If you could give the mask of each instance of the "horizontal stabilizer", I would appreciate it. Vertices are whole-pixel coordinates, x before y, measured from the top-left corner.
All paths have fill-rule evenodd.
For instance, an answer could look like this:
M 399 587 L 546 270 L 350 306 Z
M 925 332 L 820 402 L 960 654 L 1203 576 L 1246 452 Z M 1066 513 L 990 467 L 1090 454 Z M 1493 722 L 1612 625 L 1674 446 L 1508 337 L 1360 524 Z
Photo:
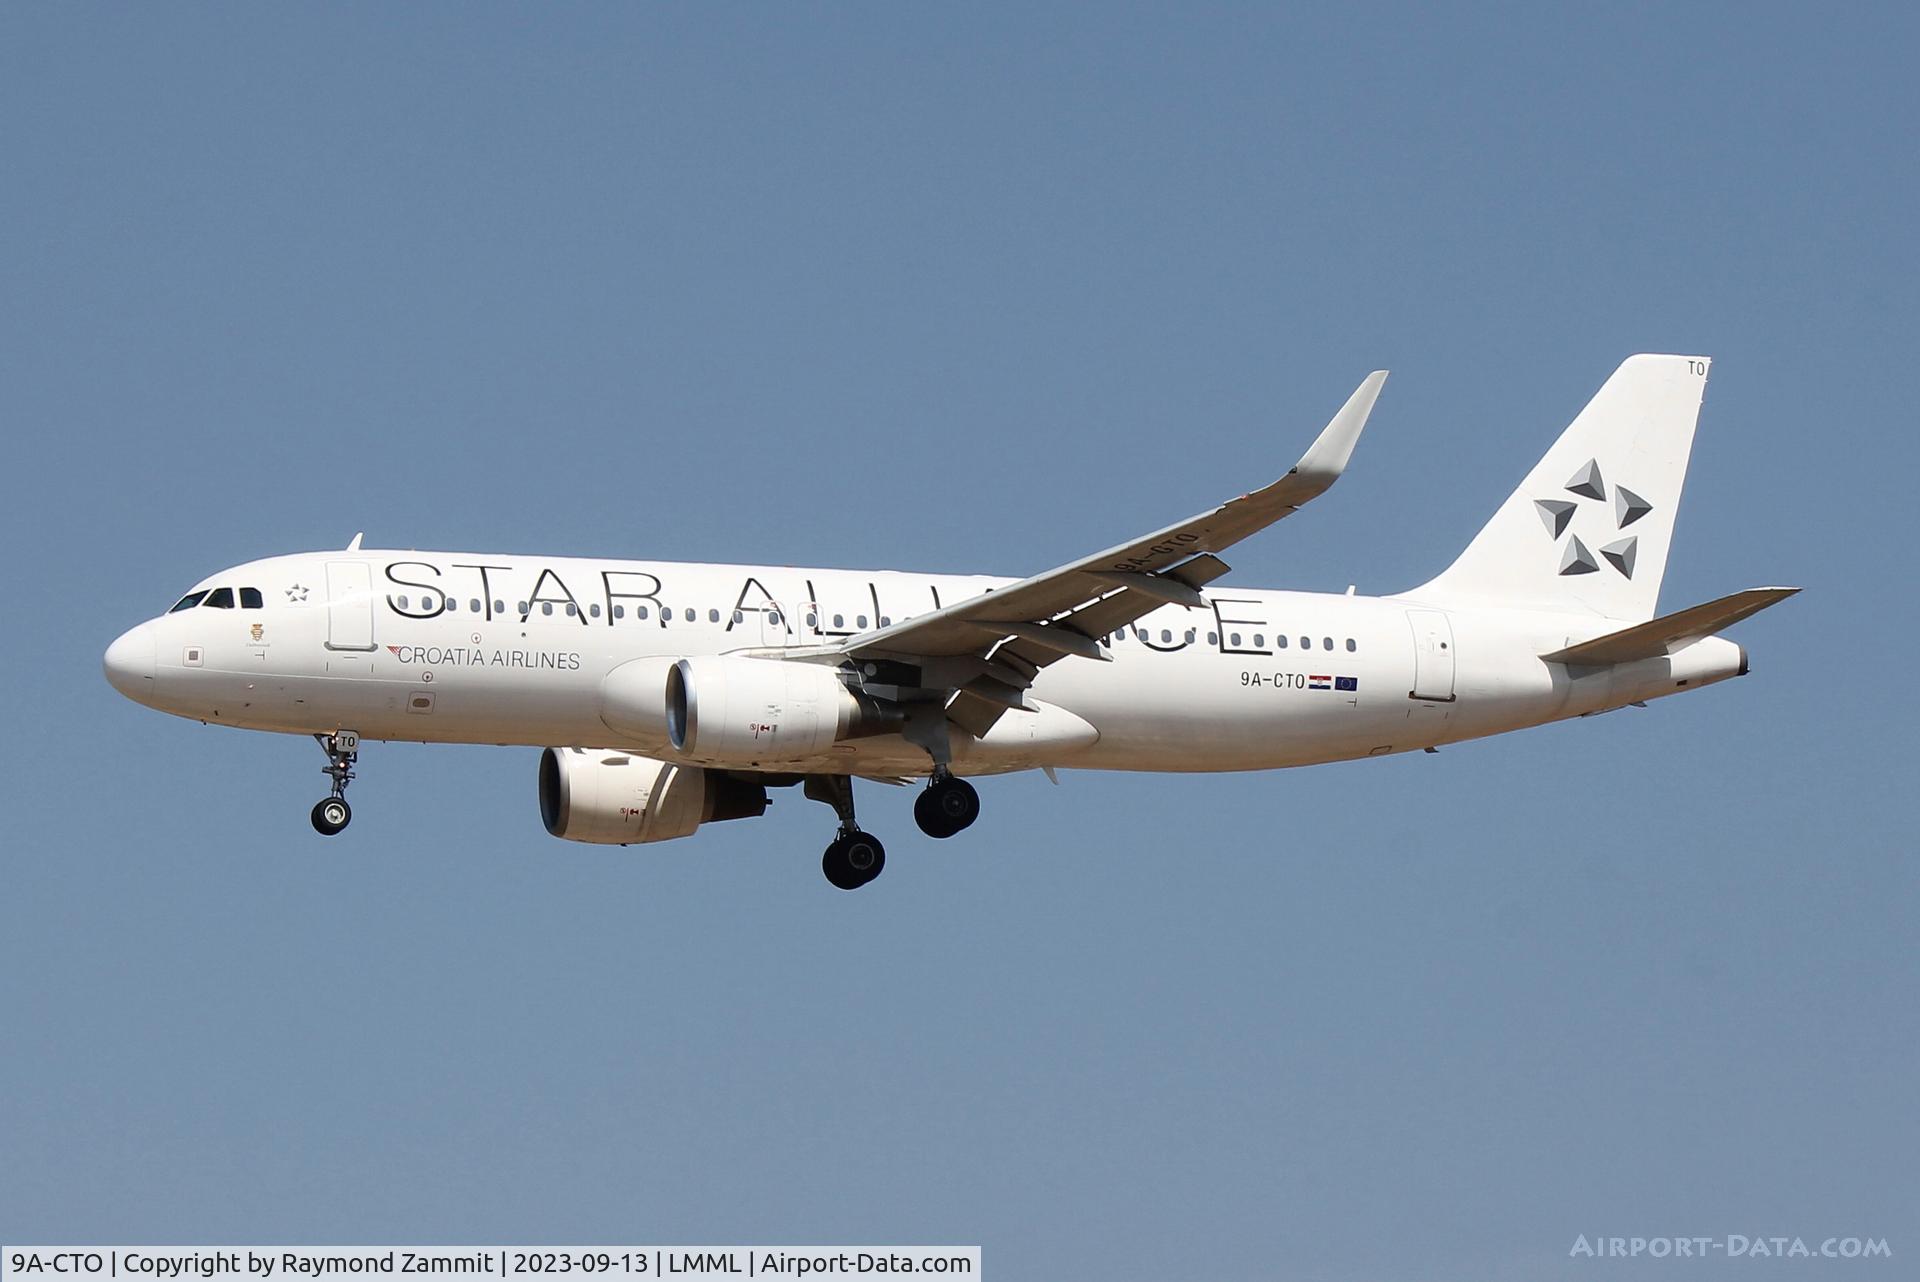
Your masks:
M 1746 590 L 1543 655 L 1546 661 L 1583 666 L 1605 666 L 1663 655 L 1684 644 L 1714 634 L 1799 592 L 1799 587 L 1770 587 Z

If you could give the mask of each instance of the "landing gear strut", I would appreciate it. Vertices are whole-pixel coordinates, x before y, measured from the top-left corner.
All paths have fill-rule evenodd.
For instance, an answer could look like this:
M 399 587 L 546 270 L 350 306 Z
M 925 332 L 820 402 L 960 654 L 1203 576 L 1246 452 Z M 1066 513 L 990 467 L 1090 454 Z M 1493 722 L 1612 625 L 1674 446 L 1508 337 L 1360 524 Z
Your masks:
M 814 775 L 805 779 L 804 792 L 807 797 L 833 806 L 840 821 L 838 836 L 825 850 L 822 861 L 823 872 L 831 884 L 842 890 L 858 889 L 878 877 L 885 867 L 885 851 L 881 841 L 858 828 L 855 817 L 851 777 L 843 775 Z
M 833 806 L 840 824 L 837 836 L 823 854 L 822 869 L 830 883 L 841 890 L 859 889 L 879 876 L 885 865 L 885 849 L 878 839 L 860 829 L 855 817 L 852 778 L 845 775 L 808 775 L 803 783 L 806 797 Z M 941 764 L 934 768 L 928 786 L 915 801 L 915 818 L 922 831 L 935 838 L 951 837 L 970 826 L 978 817 L 981 803 L 974 787 Z
M 968 827 L 979 817 L 980 803 L 977 791 L 963 779 L 954 776 L 943 766 L 935 770 L 926 788 L 916 800 L 914 808 L 916 822 L 923 832 L 932 837 L 942 839 L 951 837 Z
M 314 805 L 310 816 L 313 827 L 323 836 L 332 836 L 343 830 L 351 821 L 351 810 L 344 797 L 345 789 L 354 776 L 353 768 L 357 760 L 358 736 L 356 732 L 343 730 L 332 734 L 314 734 L 315 738 L 327 756 L 329 764 L 322 771 L 332 779 L 331 795 Z

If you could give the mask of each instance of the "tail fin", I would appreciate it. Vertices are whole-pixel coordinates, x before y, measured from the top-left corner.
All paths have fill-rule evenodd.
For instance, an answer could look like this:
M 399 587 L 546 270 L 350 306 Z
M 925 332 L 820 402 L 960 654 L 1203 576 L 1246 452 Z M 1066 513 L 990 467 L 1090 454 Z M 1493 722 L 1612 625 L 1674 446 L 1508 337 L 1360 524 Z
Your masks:
M 1641 354 L 1625 360 L 1449 569 L 1407 596 L 1598 614 L 1609 619 L 1640 621 L 1653 619 L 1709 366 L 1708 358 Z

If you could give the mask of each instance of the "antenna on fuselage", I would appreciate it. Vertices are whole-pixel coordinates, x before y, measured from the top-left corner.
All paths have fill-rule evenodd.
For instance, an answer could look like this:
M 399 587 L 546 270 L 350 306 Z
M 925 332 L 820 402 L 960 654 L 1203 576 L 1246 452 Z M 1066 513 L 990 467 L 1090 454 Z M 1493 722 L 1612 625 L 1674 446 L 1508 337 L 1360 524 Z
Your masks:
M 345 549 L 347 551 L 356 551 L 360 550 L 364 532 L 357 532 Z

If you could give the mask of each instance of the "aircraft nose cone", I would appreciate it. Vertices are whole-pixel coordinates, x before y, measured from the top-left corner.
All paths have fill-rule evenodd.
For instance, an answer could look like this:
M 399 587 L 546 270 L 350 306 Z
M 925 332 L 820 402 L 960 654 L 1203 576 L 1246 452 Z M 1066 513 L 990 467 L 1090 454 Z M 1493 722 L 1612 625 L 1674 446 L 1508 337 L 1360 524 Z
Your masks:
M 156 663 L 156 645 L 153 626 L 149 621 L 136 626 L 117 638 L 107 649 L 102 663 L 106 678 L 118 691 L 130 698 L 140 700 L 150 697 Z

